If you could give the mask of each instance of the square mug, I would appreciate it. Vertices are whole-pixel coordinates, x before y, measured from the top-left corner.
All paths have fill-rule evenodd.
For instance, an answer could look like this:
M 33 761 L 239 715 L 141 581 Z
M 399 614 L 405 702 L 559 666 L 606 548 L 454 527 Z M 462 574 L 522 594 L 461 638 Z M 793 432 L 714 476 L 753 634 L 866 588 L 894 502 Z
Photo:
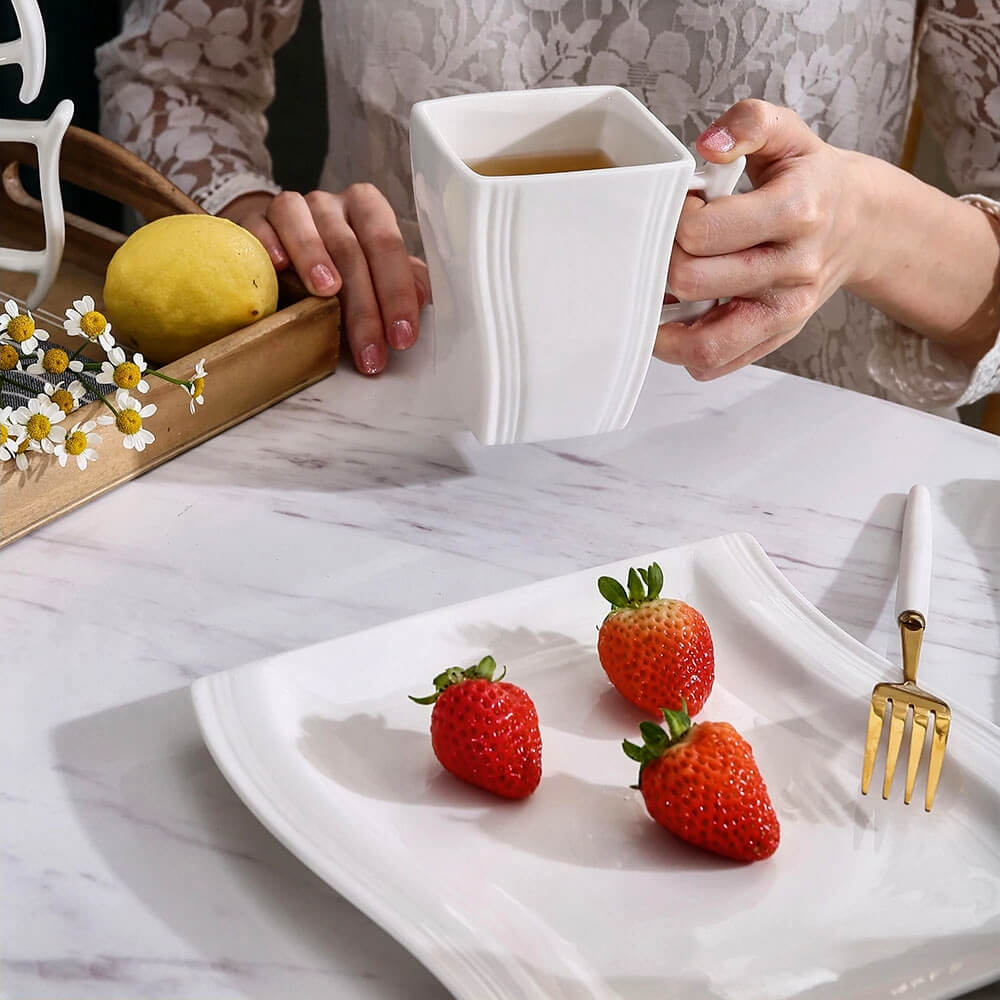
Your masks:
M 670 254 L 681 208 L 688 190 L 701 190 L 708 199 L 731 193 L 744 167 L 744 158 L 723 166 L 708 164 L 696 173 L 693 155 L 640 101 L 621 87 L 591 86 L 462 95 L 419 102 L 411 110 L 410 137 L 415 203 L 433 291 L 434 376 L 438 407 L 452 411 L 486 445 L 584 436 L 625 427 L 644 383 L 660 318 L 690 319 L 715 303 L 687 303 L 663 309 Z M 567 154 L 584 149 L 603 151 L 615 166 L 555 173 L 485 176 L 468 165 L 495 157 Z

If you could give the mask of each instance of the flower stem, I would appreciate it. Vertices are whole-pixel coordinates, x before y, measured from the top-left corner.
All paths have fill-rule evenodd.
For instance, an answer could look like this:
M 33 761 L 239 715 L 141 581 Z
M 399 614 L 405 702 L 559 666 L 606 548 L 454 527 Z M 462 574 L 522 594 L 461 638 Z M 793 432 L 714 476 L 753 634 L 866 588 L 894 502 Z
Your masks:
M 115 408 L 108 400 L 106 396 L 101 395 L 99 398 L 101 402 L 108 407 L 115 416 L 116 420 L 120 413 Z
M 85 338 L 80 346 L 71 357 L 70 361 L 76 360 L 78 357 L 86 348 L 91 342 L 89 338 Z
M 143 374 L 151 375 L 174 384 L 184 387 L 189 390 L 194 387 L 191 381 L 180 380 L 167 376 L 156 370 L 149 369 Z

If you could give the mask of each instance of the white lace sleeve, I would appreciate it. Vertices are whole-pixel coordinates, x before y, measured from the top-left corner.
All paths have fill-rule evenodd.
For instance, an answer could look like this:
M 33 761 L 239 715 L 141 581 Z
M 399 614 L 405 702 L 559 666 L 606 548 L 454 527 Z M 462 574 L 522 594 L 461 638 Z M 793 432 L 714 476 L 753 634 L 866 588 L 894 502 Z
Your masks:
M 266 109 L 274 95 L 274 53 L 291 35 L 297 26 L 302 0 L 134 0 L 126 14 L 121 34 L 97 50 L 97 72 L 101 89 L 102 132 L 153 165 L 209 212 L 217 212 L 239 195 L 253 191 L 277 192 L 266 144 Z
M 964 199 L 1000 220 L 1000 0 L 932 0 L 925 15 L 918 56 L 918 98 L 928 127 L 940 142 L 951 181 Z M 973 369 L 954 358 L 948 351 L 900 325 L 886 321 L 876 331 L 868 368 L 873 378 L 896 397 L 923 408 L 942 408 L 964 405 L 1000 388 L 1000 329 L 994 346 Z

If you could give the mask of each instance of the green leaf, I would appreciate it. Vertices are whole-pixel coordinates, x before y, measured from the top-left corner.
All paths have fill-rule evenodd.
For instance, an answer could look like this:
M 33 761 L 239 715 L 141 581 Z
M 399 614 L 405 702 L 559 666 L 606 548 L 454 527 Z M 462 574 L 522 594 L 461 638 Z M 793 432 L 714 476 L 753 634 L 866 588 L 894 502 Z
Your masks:
M 654 562 L 648 569 L 648 581 L 649 599 L 652 600 L 659 598 L 664 582 L 663 572 L 659 564 Z
M 623 749 L 626 755 L 632 760 L 641 764 L 644 757 L 643 748 L 627 740 L 623 740 Z
M 691 728 L 691 720 L 686 710 L 686 703 L 682 697 L 682 703 L 680 711 L 674 711 L 666 709 L 661 710 L 669 730 L 671 742 L 675 742 Z
M 655 752 L 660 751 L 665 748 L 669 741 L 669 737 L 662 727 L 656 724 L 646 721 L 640 723 L 640 731 L 647 746 Z
M 647 570 L 638 567 L 638 572 L 641 578 L 644 585 L 648 585 L 648 574 Z
M 628 592 L 631 603 L 638 604 L 644 600 L 646 592 L 641 580 L 638 574 L 634 568 L 630 568 L 628 575 Z
M 629 598 L 621 584 L 613 578 L 608 576 L 601 576 L 598 581 L 598 587 L 599 591 L 604 598 L 609 601 L 613 608 L 617 609 L 626 607 L 629 602 Z
M 481 659 L 474 669 L 472 676 L 489 680 L 492 679 L 496 666 L 496 661 L 492 656 L 488 655 Z
M 441 692 L 435 692 L 434 694 L 420 698 L 413 696 L 408 696 L 412 702 L 422 705 L 429 705 L 435 703 Z

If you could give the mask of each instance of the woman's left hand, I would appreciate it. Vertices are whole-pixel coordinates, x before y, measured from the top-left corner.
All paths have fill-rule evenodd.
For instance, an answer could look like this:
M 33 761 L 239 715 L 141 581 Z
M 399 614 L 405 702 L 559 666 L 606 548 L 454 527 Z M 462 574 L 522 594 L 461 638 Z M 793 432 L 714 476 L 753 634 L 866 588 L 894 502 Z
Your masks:
M 665 323 L 659 329 L 653 354 L 662 360 L 685 366 L 694 378 L 708 381 L 758 360 L 795 336 L 814 312 L 841 286 L 865 278 L 866 238 L 864 156 L 830 146 L 818 138 L 794 112 L 759 100 L 745 100 L 733 106 L 699 137 L 696 149 L 710 162 L 727 163 L 744 153 L 754 190 L 708 202 L 689 194 L 679 221 L 667 278 L 671 292 L 682 301 L 730 298 L 690 324 Z

